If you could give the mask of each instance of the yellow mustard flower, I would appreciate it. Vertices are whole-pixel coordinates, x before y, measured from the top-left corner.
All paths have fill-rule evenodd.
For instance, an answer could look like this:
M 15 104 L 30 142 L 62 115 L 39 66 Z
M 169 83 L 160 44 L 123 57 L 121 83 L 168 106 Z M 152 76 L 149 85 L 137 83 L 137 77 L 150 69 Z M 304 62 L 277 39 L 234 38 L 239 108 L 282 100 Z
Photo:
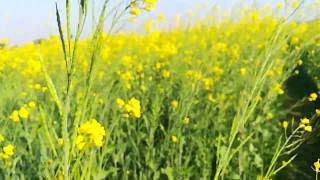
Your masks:
M 278 83 L 274 85 L 273 90 L 275 91 L 280 95 L 284 94 L 284 90 L 282 88 L 281 84 Z
M 45 92 L 49 89 L 46 87 L 42 87 L 41 90 L 43 92 Z
M 37 84 L 34 85 L 34 89 L 39 90 L 41 90 L 41 85 L 37 83 Z
M 175 109 L 178 107 L 178 101 L 176 100 L 172 100 L 171 103 L 170 103 L 172 108 Z
M 266 115 L 266 118 L 269 120 L 271 120 L 274 116 L 272 112 L 268 112 Z
M 36 103 L 34 101 L 30 101 L 28 104 L 29 107 L 31 108 L 35 108 L 36 107 Z
M 14 151 L 15 147 L 13 145 L 9 144 L 10 145 L 5 145 L 7 146 L 3 147 L 3 152 L 0 153 L 0 157 L 3 159 L 7 159 L 14 155 Z
M 288 125 L 289 125 L 288 121 L 283 121 L 282 123 L 282 127 L 285 129 L 287 129 Z
M 125 103 L 123 99 L 119 98 L 117 98 L 116 101 L 117 106 L 120 108 L 124 107 Z
M 64 143 L 63 138 L 58 138 L 57 143 L 58 141 L 58 145 L 62 146 Z
M 317 173 L 319 173 L 320 171 L 320 159 L 317 160 L 317 161 L 313 163 L 314 167 L 311 168 Z
M 178 140 L 176 136 L 174 135 L 171 136 L 171 140 L 173 143 L 177 143 Z
M 127 113 L 131 115 L 136 118 L 140 118 L 141 116 L 141 108 L 140 101 L 133 97 L 133 99 L 132 97 L 129 101 L 124 107 Z
M 82 124 L 81 125 L 78 129 L 77 132 L 76 142 L 75 143 L 78 149 L 81 150 L 85 148 L 86 147 L 101 147 L 103 144 L 103 139 L 106 135 L 106 132 L 104 127 L 95 119 L 90 119 L 90 120 Z
M 318 97 L 317 93 L 311 93 L 308 98 L 308 99 L 311 103 L 311 101 L 316 101 Z
M 23 107 L 21 107 L 19 111 L 19 115 L 21 118 L 26 119 L 29 117 L 29 112 L 27 108 Z
M 152 6 L 153 7 L 154 7 L 157 1 L 158 0 L 143 0 L 143 2 L 148 4 Z
M 75 143 L 78 149 L 81 150 L 85 147 L 86 144 L 84 136 L 80 135 L 79 134 L 76 138 Z
M 312 132 L 312 126 L 308 125 L 309 126 L 305 126 L 304 129 L 306 132 Z
M 140 9 L 136 7 L 132 7 L 130 10 L 130 14 L 132 15 L 139 16 L 140 14 Z
M 153 4 L 145 4 L 144 10 L 148 12 L 153 8 L 154 8 L 155 5 Z
M 9 120 L 12 120 L 14 122 L 19 122 L 20 120 L 19 115 L 19 111 L 15 110 L 11 113 L 11 114 L 9 118 L 11 119 Z
M 300 123 L 306 125 L 310 123 L 310 120 L 307 118 L 302 118 L 300 121 Z
M 279 10 L 283 9 L 283 3 L 279 3 L 278 2 L 277 7 Z
M 240 68 L 240 74 L 242 75 L 246 75 L 247 71 L 247 69 L 245 68 Z
M 292 5 L 293 8 L 297 8 L 299 5 L 299 1 L 297 0 L 293 0 Z
M 204 86 L 206 90 L 210 90 L 213 86 L 214 82 L 213 83 L 213 79 L 209 78 L 204 78 L 203 81 Z
M 166 70 L 163 70 L 162 73 L 162 77 L 167 78 L 169 78 L 171 74 L 170 71 Z

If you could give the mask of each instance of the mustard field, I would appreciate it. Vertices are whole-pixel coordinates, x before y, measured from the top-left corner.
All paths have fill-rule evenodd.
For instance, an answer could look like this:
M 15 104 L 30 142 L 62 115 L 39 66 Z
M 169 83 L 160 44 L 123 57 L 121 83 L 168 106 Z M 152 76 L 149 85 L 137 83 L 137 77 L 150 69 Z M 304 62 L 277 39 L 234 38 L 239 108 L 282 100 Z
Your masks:
M 75 32 L 70 31 L 70 8 L 68 0 L 57 3 L 66 3 L 66 9 L 52 9 L 57 16 L 57 35 L 37 41 L 21 45 L 13 45 L 4 37 L 0 47 L 0 179 L 77 179 L 81 180 L 112 179 L 224 179 L 259 180 L 282 179 L 317 179 L 320 171 L 320 145 L 319 132 L 320 102 L 319 98 L 320 76 L 320 33 L 319 4 L 304 5 L 305 1 L 290 1 L 259 9 L 251 7 L 239 9 L 237 16 L 218 17 L 210 15 L 185 27 L 183 20 L 166 29 L 153 28 L 153 24 L 160 24 L 165 20 L 164 15 L 146 23 L 144 33 L 134 32 L 109 33 L 104 27 L 107 20 L 108 0 L 96 15 L 97 23 L 90 36 L 81 39 L 81 29 L 91 15 L 87 9 L 91 9 L 89 0 L 71 1 L 79 6 L 79 18 Z M 122 14 L 116 12 L 121 11 L 132 19 L 156 7 L 156 0 L 130 0 L 116 7 L 118 11 L 110 11 L 115 24 Z M 315 17 L 310 20 L 301 20 L 302 13 L 311 13 Z

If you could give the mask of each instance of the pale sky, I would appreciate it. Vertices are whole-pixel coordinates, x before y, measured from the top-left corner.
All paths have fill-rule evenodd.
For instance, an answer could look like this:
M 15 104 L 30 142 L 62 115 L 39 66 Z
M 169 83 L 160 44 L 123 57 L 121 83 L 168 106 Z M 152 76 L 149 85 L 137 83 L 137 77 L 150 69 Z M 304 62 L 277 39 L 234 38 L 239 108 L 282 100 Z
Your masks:
M 39 38 L 44 38 L 57 33 L 57 29 L 55 13 L 55 2 L 58 2 L 62 13 L 63 11 L 64 0 L 0 0 L 0 39 L 4 38 L 4 37 L 8 39 L 10 43 L 19 44 L 29 42 Z M 126 23 L 124 29 L 133 29 L 138 26 L 139 23 L 150 17 L 155 17 L 159 14 L 162 13 L 166 15 L 168 19 L 172 19 L 177 14 L 183 15 L 190 10 L 196 10 L 199 5 L 203 6 L 206 4 L 210 7 L 218 4 L 221 8 L 233 6 L 238 0 L 158 0 L 158 2 L 155 10 L 150 13 L 145 13 L 134 23 Z M 285 0 L 268 0 L 264 1 L 254 0 L 241 0 L 251 4 L 261 4 L 268 3 L 275 4 L 278 2 L 282 2 Z M 70 0 L 75 6 L 78 1 L 76 0 Z M 75 22 L 76 18 L 74 15 L 71 21 Z M 103 0 L 95 0 L 97 4 Z M 84 31 L 89 31 L 89 27 Z M 89 25 L 90 21 L 88 21 L 88 26 Z M 76 14 L 75 10 L 74 14 Z

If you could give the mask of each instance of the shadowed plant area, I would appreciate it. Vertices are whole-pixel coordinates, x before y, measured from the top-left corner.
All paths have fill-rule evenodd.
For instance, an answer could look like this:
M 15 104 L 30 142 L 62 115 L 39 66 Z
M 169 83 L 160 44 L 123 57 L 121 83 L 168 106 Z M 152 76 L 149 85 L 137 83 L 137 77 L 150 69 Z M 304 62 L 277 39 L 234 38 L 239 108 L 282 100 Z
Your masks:
M 319 128 L 320 106 L 319 101 L 320 69 L 320 2 L 311 1 L 280 1 L 264 7 L 255 7 L 247 5 L 235 6 L 229 15 L 216 6 L 206 7 L 208 16 L 193 21 L 188 18 L 176 19 L 167 27 L 159 25 L 167 18 L 162 14 L 145 22 L 143 33 L 133 32 L 118 32 L 119 25 L 128 19 L 132 21 L 143 14 L 147 14 L 158 5 L 156 0 L 123 0 L 118 1 L 100 0 L 98 8 L 93 0 L 74 0 L 57 1 L 55 10 L 57 35 L 15 47 L 3 38 L 0 49 L 0 179 L 87 179 L 206 179 L 221 180 L 237 179 L 260 180 L 283 179 L 317 179 L 320 171 Z M 88 23 L 88 18 L 93 22 L 89 37 L 82 38 L 83 30 Z M 70 17 L 77 12 L 77 20 Z M 78 9 L 70 8 L 75 4 Z

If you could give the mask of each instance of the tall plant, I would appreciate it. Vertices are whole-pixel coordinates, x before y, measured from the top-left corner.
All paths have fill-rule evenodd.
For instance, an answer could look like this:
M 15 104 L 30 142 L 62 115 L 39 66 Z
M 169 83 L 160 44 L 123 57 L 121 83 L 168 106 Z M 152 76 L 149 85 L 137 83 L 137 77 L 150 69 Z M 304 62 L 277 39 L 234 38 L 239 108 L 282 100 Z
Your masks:
M 94 0 L 92 0 L 92 31 L 90 38 L 91 38 L 89 47 L 89 68 L 86 75 L 85 92 L 85 97 L 81 103 L 80 114 L 74 116 L 73 125 L 70 120 L 74 112 L 71 111 L 70 103 L 74 93 L 72 89 L 76 76 L 75 72 L 76 72 L 75 68 L 78 60 L 77 56 L 78 52 L 79 41 L 84 28 L 85 28 L 86 20 L 88 16 L 89 0 L 78 0 L 76 5 L 78 8 L 78 20 L 76 21 L 77 25 L 74 38 L 72 37 L 71 16 L 72 5 L 70 0 L 65 0 L 65 10 L 66 32 L 63 31 L 62 18 L 58 7 L 58 3 L 56 3 L 56 14 L 57 22 L 66 71 L 66 90 L 65 95 L 62 99 L 58 94 L 53 82 L 46 69 L 43 68 L 46 80 L 50 93 L 58 107 L 61 119 L 61 126 L 63 145 L 63 153 L 62 157 L 63 167 L 63 173 L 64 179 L 70 179 L 70 168 L 72 160 L 74 160 L 78 129 L 81 121 L 83 121 L 86 117 L 85 113 L 87 108 L 93 82 L 93 75 L 95 70 L 95 66 L 98 56 L 103 45 L 101 40 L 105 25 L 106 18 L 110 16 L 110 26 L 108 31 L 110 34 L 121 18 L 129 12 L 131 14 L 135 16 L 140 15 L 140 10 L 142 9 L 148 11 L 155 5 L 156 0 L 126 0 L 120 1 L 114 4 L 109 0 L 103 0 L 101 9 L 97 20 L 98 24 L 95 24 L 95 15 Z M 90 177 L 89 173 L 86 177 Z M 44 61 L 40 58 L 42 62 Z

